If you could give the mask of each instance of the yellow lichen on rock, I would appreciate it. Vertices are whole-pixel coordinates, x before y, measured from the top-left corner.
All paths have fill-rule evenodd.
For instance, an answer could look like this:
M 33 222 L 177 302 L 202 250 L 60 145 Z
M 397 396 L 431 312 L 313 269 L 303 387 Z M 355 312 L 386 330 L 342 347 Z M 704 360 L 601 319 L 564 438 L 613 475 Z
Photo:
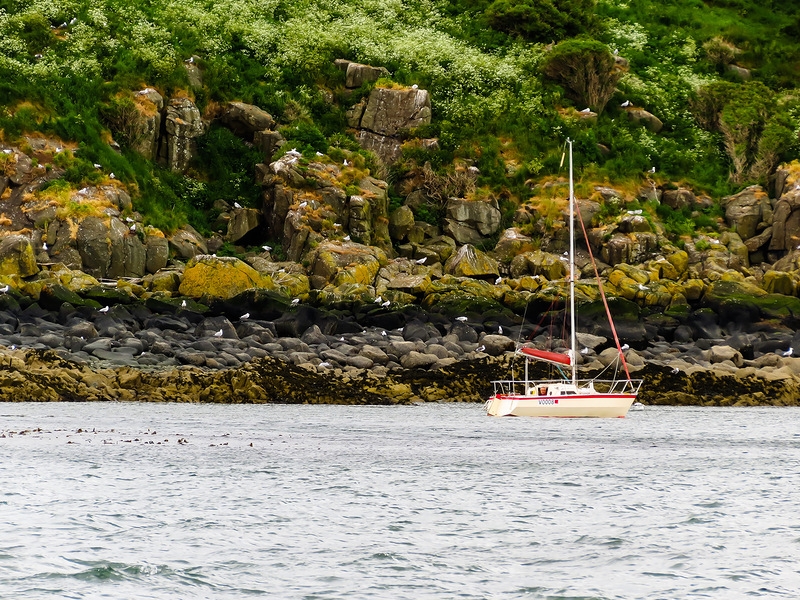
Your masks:
M 206 255 L 198 255 L 191 259 L 184 270 L 183 279 L 179 288 L 180 295 L 198 298 L 204 295 L 226 299 L 231 298 L 248 289 L 257 288 L 274 289 L 275 285 L 270 277 L 262 274 L 240 260 L 232 257 L 218 257 Z

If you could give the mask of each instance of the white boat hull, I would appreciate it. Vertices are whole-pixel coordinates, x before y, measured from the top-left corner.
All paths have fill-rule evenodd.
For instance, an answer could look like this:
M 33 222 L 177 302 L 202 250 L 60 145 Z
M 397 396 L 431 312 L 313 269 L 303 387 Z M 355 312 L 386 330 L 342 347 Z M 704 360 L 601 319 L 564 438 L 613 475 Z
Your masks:
M 636 394 L 596 393 L 589 394 L 580 394 L 556 397 L 552 396 L 533 396 L 497 394 L 492 396 L 486 403 L 487 414 L 491 416 L 555 417 L 571 417 L 620 418 L 625 417 L 632 404 L 636 399 Z

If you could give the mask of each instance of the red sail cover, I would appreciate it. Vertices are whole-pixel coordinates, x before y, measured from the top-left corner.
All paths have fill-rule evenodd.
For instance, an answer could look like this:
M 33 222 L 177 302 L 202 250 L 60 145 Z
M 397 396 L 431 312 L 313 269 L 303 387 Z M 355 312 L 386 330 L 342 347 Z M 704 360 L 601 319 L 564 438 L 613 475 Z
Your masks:
M 520 351 L 523 355 L 545 361 L 569 366 L 572 363 L 569 355 L 557 352 L 538 350 L 533 348 L 523 347 Z

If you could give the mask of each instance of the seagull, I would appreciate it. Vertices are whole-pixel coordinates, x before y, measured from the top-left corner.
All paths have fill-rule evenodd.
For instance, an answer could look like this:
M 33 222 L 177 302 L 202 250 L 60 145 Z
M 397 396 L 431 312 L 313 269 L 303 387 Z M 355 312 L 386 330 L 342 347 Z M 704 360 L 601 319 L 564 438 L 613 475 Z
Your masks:
M 502 326 L 498 326 L 498 334 L 502 335 L 503 334 L 503 330 Z
M 343 241 L 348 242 L 352 239 L 351 238 L 350 235 L 346 235 L 343 239 Z
M 349 164 L 347 160 L 348 159 L 344 159 L 343 164 L 344 167 L 349 166 Z
M 184 308 L 188 307 L 187 306 L 187 304 L 186 300 L 183 300 L 181 303 L 181 307 Z
M 10 348 L 11 350 L 15 350 L 16 349 L 16 345 L 14 345 L 12 344 Z
M 391 305 L 391 301 L 389 299 L 381 304 L 382 307 L 387 307 Z
M 213 334 L 214 337 L 221 338 L 223 335 L 223 329 L 221 329 L 219 330 Z
M 245 314 L 241 315 L 240 320 L 244 320 L 249 318 L 250 316 L 250 314 L 248 313 L 243 313 Z
M 377 304 L 379 304 L 383 302 L 383 300 L 381 296 L 377 296 L 379 297 L 376 297 L 375 302 Z
M 580 113 L 582 113 L 586 114 L 591 112 L 591 109 L 588 107 L 581 110 Z
M 42 245 L 42 249 L 43 251 L 47 251 L 48 249 L 48 247 L 45 241 L 44 243 L 43 241 Z
M 587 347 L 584 347 L 580 352 L 580 353 L 585 355 L 589 353 L 590 351 L 591 350 Z
M 502 277 L 498 277 L 495 281 L 495 285 L 498 285 L 502 283 Z
M 418 85 L 416 84 L 414 84 L 410 87 L 415 90 L 418 89 Z
M 477 348 L 476 347 L 476 352 L 484 352 L 486 349 L 487 348 L 483 345 L 482 345 Z
M 676 367 L 671 370 L 672 375 L 673 374 L 678 374 L 680 371 L 681 370 L 677 367 Z
M 427 257 L 423 257 L 415 261 L 416 263 L 421 265 L 425 263 L 427 259 Z
M 338 228 L 342 226 L 341 225 L 340 223 L 335 223 L 333 224 L 334 228 Z
M 381 335 L 385 337 L 389 335 L 387 333 L 385 330 L 381 332 Z
M 6 286 L 0 287 L 0 293 L 6 293 L 9 291 L 10 287 L 9 285 L 4 285 Z
M 469 319 L 465 316 L 458 316 L 460 317 L 456 317 L 455 320 L 462 322 L 465 322 Z
M 194 63 L 194 57 L 191 57 L 187 59 L 183 62 L 185 62 L 190 64 Z
M 325 361 L 320 363 L 319 366 L 323 368 L 329 368 L 332 366 L 330 362 Z
M 238 202 L 234 202 L 234 208 L 239 209 L 243 208 L 242 207 Z
M 656 168 L 655 167 L 651 167 L 651 168 L 648 172 L 652 174 L 656 172 Z
M 299 208 L 303 208 L 307 206 L 308 203 L 305 201 L 304 201 L 299 204 Z
M 125 218 L 127 219 L 125 219 L 127 223 L 132 223 L 134 222 L 132 218 L 128 217 Z
M 94 168 L 99 169 L 103 168 L 102 167 L 102 165 L 97 163 L 93 163 Z
M 339 339 L 338 337 L 338 341 L 344 342 L 346 341 L 344 337 L 340 337 Z
M 318 151 L 316 152 L 316 156 L 320 157 L 324 156 L 322 155 L 324 154 Z
M 134 222 L 134 224 L 129 227 L 131 228 L 129 228 L 131 232 L 135 232 L 136 230 L 136 225 Z
M 621 105 L 621 107 L 627 107 L 631 104 L 629 100 L 625 100 Z
M 295 306 L 299 304 L 300 300 L 299 298 L 296 298 L 292 300 L 291 303 L 292 306 Z
M 99 309 L 99 312 L 103 313 L 107 313 L 108 312 L 110 308 L 109 306 L 102 307 L 104 308 Z
M 43 58 L 43 54 L 39 53 L 38 53 L 33 56 L 37 59 L 39 59 Z
M 268 252 L 272 250 L 272 247 L 268 245 L 267 245 L 262 246 L 262 247 L 264 251 Z
M 638 289 L 642 291 L 648 291 L 649 289 L 648 287 L 642 284 L 638 284 Z
M 628 350 L 630 348 L 628 344 L 626 343 L 621 346 L 621 350 L 624 351 Z
M 781 354 L 785 357 L 787 357 L 792 356 L 793 352 L 793 348 L 791 347 L 789 347 L 786 351 Z
M 111 179 L 115 179 L 116 177 L 114 173 L 112 171 L 109 175 L 110 180 Z
M 78 20 L 77 17 L 74 17 L 70 20 L 69 25 L 73 25 L 77 23 Z

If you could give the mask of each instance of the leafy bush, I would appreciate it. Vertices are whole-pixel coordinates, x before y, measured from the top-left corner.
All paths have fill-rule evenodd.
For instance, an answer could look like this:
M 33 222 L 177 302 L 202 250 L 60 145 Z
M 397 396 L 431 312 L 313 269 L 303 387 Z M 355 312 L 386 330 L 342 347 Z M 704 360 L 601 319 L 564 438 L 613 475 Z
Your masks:
M 496 0 L 485 10 L 491 27 L 536 42 L 548 42 L 557 41 L 589 31 L 595 23 L 594 0 Z

